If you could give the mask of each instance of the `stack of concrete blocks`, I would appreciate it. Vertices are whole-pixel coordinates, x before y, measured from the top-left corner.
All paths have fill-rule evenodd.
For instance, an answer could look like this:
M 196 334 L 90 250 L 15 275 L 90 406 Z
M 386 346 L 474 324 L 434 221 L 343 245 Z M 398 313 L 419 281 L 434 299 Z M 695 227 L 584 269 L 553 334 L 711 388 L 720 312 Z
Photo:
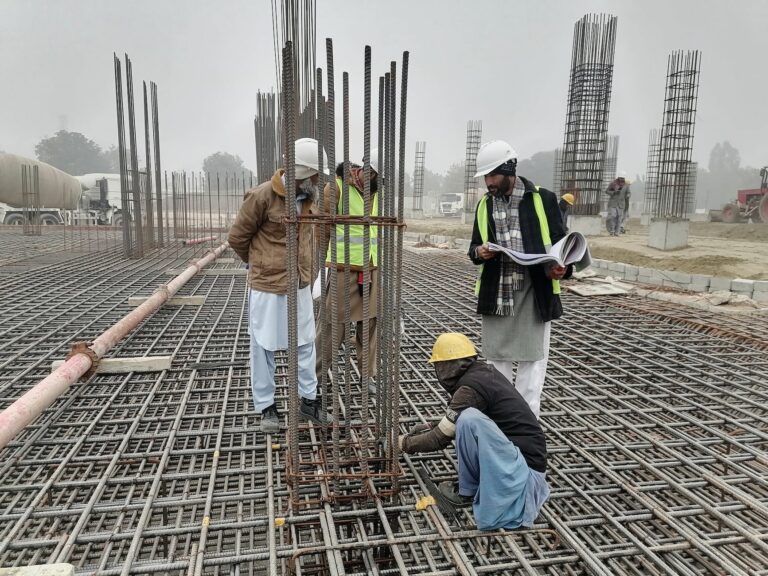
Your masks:
M 623 280 L 653 285 L 668 287 L 697 292 L 706 292 L 729 291 L 746 296 L 760 303 L 768 302 L 768 280 L 733 279 L 681 272 L 661 270 L 598 259 L 593 259 L 592 269 L 600 275 L 605 276 L 610 276 L 618 280 Z

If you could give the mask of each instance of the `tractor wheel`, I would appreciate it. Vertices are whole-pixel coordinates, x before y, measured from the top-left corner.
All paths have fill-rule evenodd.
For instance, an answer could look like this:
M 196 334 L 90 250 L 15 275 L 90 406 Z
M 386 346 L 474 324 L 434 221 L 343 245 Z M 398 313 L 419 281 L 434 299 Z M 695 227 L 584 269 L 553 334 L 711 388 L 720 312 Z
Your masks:
M 6 216 L 3 223 L 7 225 L 23 225 L 25 221 L 24 216 L 21 214 L 15 213 L 17 214 L 10 214 Z
M 55 225 L 59 225 L 60 223 L 58 219 L 52 214 L 43 214 L 40 218 L 40 222 L 42 226 Z
M 123 219 L 122 214 L 117 214 L 113 216 L 112 226 L 115 227 L 121 227 L 122 225 Z
M 723 206 L 721 214 L 722 221 L 726 223 L 738 223 L 740 220 L 740 211 L 738 205 L 733 203 L 730 203 Z
M 759 206 L 758 211 L 760 218 L 762 222 L 768 224 L 768 193 L 763 195 L 763 196 Z

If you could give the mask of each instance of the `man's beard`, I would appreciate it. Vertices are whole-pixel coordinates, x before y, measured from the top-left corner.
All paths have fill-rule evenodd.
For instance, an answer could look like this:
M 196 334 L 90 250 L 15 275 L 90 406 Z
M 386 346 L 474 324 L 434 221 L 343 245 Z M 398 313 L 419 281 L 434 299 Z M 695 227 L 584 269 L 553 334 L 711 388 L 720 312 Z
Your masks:
M 511 188 L 511 177 L 506 175 L 499 186 L 489 186 L 488 191 L 494 196 L 498 197 L 503 196 L 507 194 Z
M 314 185 L 309 177 L 300 183 L 299 187 L 299 191 L 306 193 L 309 196 L 313 198 L 315 197 L 318 191 L 318 187 L 315 183 Z

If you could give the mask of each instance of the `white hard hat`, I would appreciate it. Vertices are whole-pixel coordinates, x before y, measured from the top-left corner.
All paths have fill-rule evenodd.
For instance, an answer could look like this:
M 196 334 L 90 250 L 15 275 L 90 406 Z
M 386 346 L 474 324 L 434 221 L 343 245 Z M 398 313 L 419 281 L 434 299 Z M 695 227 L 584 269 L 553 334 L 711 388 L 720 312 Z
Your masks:
M 501 140 L 496 140 L 484 144 L 480 149 L 477 155 L 476 166 L 477 171 L 474 177 L 485 176 L 501 165 L 511 160 L 517 160 L 517 154 L 510 144 Z
M 302 138 L 295 141 L 295 149 L 296 179 L 301 180 L 305 179 L 319 172 L 318 159 L 318 141 L 312 138 Z M 323 150 L 323 162 L 324 166 L 323 173 L 329 175 L 327 156 L 325 150 Z
M 378 148 L 370 149 L 370 168 L 379 175 L 378 156 L 379 152 Z M 364 165 L 364 158 L 363 163 Z
M 619 171 L 618 176 L 620 178 L 625 178 L 626 180 L 627 175 L 626 171 Z

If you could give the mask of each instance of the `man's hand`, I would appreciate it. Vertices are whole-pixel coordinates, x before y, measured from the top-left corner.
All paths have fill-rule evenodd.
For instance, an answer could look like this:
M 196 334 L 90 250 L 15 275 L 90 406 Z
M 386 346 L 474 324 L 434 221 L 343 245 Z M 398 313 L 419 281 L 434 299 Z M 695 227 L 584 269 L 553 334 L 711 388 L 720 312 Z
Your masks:
M 410 429 L 409 434 L 410 435 L 421 433 L 432 429 L 432 425 L 428 423 L 420 423 L 415 425 Z
M 565 274 L 567 270 L 566 267 L 558 266 L 551 266 L 547 273 L 547 277 L 552 280 L 558 280 L 562 279 Z
M 495 257 L 496 253 L 488 249 L 485 244 L 480 246 L 476 250 L 476 256 L 483 260 L 489 260 Z

